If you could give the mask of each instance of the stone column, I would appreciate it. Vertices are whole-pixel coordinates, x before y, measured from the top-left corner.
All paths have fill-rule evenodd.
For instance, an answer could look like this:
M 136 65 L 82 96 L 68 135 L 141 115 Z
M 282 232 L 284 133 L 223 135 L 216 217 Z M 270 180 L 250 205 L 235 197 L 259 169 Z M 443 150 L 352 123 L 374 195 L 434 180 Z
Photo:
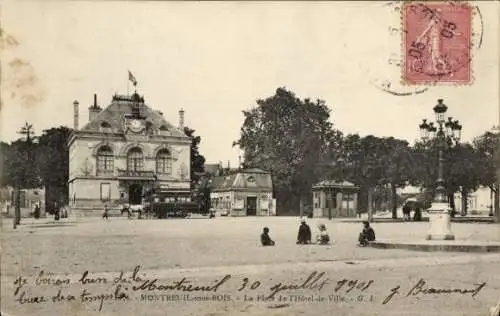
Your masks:
M 343 207 L 342 202 L 343 196 L 341 191 L 340 191 L 336 194 L 337 208 L 337 216 L 339 217 L 343 216 Z
M 325 191 L 320 191 L 319 195 L 320 199 L 320 203 L 321 203 L 319 207 L 320 207 L 321 211 L 321 217 L 322 217 L 328 216 L 328 210 L 326 206 L 327 201 L 326 203 L 327 198 L 326 193 Z
M 354 211 L 355 211 L 355 215 L 357 216 L 358 210 L 358 193 L 353 193 L 353 203 L 352 203 Z

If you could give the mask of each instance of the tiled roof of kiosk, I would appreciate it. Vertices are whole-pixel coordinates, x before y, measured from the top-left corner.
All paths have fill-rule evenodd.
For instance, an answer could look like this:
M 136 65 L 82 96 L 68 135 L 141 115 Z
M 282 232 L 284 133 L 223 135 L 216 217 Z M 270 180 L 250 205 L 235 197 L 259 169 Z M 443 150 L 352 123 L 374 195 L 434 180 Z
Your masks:
M 132 96 L 115 96 L 113 98 L 112 103 L 102 111 L 91 121 L 86 124 L 80 131 L 99 132 L 102 123 L 105 122 L 111 125 L 112 132 L 120 133 L 124 132 L 123 120 L 124 116 L 132 113 L 134 103 L 132 100 Z M 161 127 L 167 129 L 171 136 L 184 137 L 188 137 L 176 127 L 164 119 L 162 115 L 145 104 L 141 97 L 139 104 L 140 104 L 140 113 L 143 118 L 144 116 L 145 121 L 151 123 L 152 128 L 157 130 Z
M 214 177 L 212 181 L 212 185 L 215 190 L 246 189 L 267 189 L 272 190 L 272 181 L 270 173 L 259 169 L 246 169 L 240 171 L 237 173 L 226 176 Z
M 313 188 L 331 187 L 342 188 L 351 188 L 355 189 L 359 187 L 357 186 L 352 183 L 347 181 L 329 180 L 324 180 L 314 185 Z

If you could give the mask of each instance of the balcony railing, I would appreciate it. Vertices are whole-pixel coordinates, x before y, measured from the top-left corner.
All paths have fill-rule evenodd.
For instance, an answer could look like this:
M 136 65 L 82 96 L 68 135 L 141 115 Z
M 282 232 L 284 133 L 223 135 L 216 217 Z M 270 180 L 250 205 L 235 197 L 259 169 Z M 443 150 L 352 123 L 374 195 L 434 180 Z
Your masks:
M 118 169 L 118 177 L 121 178 L 126 178 L 145 179 L 155 179 L 155 174 L 153 171 L 133 170 L 122 170 Z

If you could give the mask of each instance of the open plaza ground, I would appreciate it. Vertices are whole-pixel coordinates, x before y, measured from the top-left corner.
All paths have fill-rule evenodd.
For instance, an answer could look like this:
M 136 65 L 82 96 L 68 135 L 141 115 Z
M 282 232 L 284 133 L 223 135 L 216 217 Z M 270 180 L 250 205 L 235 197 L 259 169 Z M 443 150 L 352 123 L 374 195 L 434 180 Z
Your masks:
M 17 230 L 13 230 L 11 219 L 4 219 L 2 225 L 2 313 L 10 315 L 293 315 L 488 315 L 488 309 L 497 303 L 500 296 L 500 254 L 417 252 L 399 249 L 390 250 L 356 247 L 361 224 L 317 219 L 308 220 L 315 237 L 318 222 L 326 223 L 333 242 L 330 246 L 299 246 L 295 244 L 299 220 L 291 217 L 218 218 L 212 219 L 130 220 L 123 218 L 112 218 L 108 221 L 97 218 L 69 218 L 56 223 L 47 219 L 38 220 L 26 219 Z M 419 222 L 373 224 L 377 237 L 383 239 L 424 240 L 429 223 Z M 454 223 L 452 228 L 458 240 L 500 241 L 500 224 Z M 270 227 L 270 236 L 276 241 L 276 247 L 262 247 L 259 243 L 259 236 L 264 226 Z M 205 290 L 193 290 L 193 286 L 205 286 Z M 432 289 L 448 289 L 436 295 Z

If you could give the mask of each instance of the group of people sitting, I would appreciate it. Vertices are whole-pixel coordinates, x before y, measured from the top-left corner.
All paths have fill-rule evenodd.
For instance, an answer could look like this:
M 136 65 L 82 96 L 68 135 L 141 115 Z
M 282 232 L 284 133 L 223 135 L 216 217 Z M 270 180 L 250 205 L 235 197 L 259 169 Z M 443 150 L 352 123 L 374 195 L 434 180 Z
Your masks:
M 311 230 L 309 226 L 304 219 L 302 219 L 299 228 L 297 239 L 297 244 L 312 244 L 312 234 Z M 367 246 L 369 241 L 375 241 L 375 233 L 373 229 L 370 225 L 368 221 L 363 222 L 364 228 L 359 235 L 358 241 L 360 246 Z M 327 231 L 325 224 L 318 224 L 319 233 L 316 238 L 316 244 L 323 245 L 328 245 L 330 242 L 330 237 Z M 265 226 L 261 235 L 261 244 L 264 246 L 274 246 L 276 241 L 273 241 L 269 235 L 269 228 Z

